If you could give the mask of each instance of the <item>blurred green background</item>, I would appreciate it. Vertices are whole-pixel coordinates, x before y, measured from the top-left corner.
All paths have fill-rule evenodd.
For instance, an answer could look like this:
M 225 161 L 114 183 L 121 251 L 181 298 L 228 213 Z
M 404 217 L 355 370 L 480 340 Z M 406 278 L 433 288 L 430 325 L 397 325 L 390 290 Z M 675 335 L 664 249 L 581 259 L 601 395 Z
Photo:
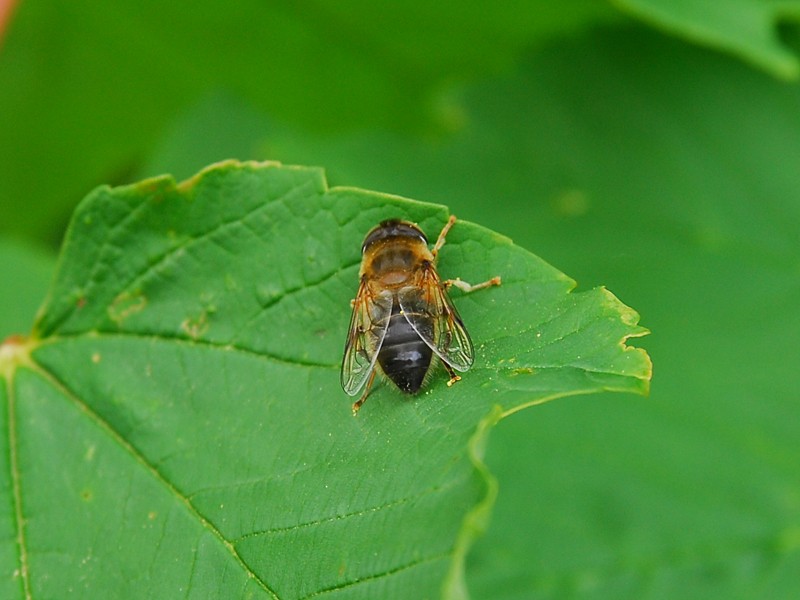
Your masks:
M 0 309 L 0 336 L 28 331 L 55 265 L 57 248 L 73 206 L 96 185 L 125 183 L 167 171 L 184 178 L 209 162 L 232 157 L 324 166 L 332 185 L 354 185 L 448 205 L 455 214 L 502 232 L 578 280 L 581 290 L 603 283 L 639 312 L 654 335 L 636 342 L 649 350 L 655 366 L 651 398 L 609 395 L 567 399 L 516 414 L 494 430 L 486 459 L 501 485 L 491 527 L 468 556 L 467 577 L 473 598 L 796 598 L 800 596 L 800 121 L 799 1 L 642 0 L 480 3 L 284 1 L 196 2 L 21 1 L 0 3 Z

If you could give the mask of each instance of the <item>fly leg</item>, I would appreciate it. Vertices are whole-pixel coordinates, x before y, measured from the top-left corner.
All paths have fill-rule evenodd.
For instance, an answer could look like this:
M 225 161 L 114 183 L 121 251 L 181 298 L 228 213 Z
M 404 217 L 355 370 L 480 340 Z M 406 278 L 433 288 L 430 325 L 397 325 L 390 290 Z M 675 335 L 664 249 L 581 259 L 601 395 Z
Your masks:
M 352 408 L 353 416 L 357 415 L 359 410 L 366 400 L 370 392 L 376 373 L 377 372 L 373 370 L 368 379 L 366 385 L 365 389 L 360 398 L 353 404 Z
M 447 288 L 454 286 L 466 293 L 467 293 L 493 286 L 497 286 L 501 285 L 501 276 L 496 276 L 488 280 L 474 285 L 463 281 L 459 278 L 443 281 L 442 284 Z
M 440 233 L 434 246 L 431 251 L 432 256 L 433 255 L 434 259 L 445 242 L 446 235 L 455 223 L 457 219 L 455 215 L 451 215 L 443 228 Z
M 447 383 L 448 388 L 455 383 L 461 380 L 461 378 L 453 369 L 453 368 L 444 361 L 441 362 L 447 371 L 450 377 Z
M 501 278 L 496 276 L 487 281 L 473 285 L 463 281 L 459 278 L 452 280 L 446 280 L 441 283 L 447 288 L 454 286 L 467 293 L 492 286 L 499 286 L 501 283 Z M 439 251 L 445 243 L 446 235 L 455 223 L 457 219 L 455 215 L 451 215 L 440 233 L 434 246 L 431 250 L 431 253 L 435 259 Z
M 473 285 L 465 282 L 460 279 L 448 280 L 443 281 L 442 284 L 446 289 L 452 286 L 457 287 L 466 293 L 501 284 L 501 280 L 500 276 L 496 276 L 488 280 L 478 284 Z M 461 379 L 461 378 L 446 361 L 441 361 L 451 378 L 447 381 L 448 388 Z

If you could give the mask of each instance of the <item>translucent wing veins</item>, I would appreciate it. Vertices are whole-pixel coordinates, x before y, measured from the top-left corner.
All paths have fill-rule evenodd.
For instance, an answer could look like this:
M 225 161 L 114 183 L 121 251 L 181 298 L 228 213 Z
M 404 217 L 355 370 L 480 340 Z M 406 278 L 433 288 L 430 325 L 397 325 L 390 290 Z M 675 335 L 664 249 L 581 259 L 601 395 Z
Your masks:
M 341 369 L 341 383 L 345 392 L 352 396 L 356 395 L 363 386 L 374 369 L 378 354 L 387 332 L 392 308 L 392 293 L 383 292 L 374 297 L 370 291 L 366 281 L 362 280 L 355 300 Z

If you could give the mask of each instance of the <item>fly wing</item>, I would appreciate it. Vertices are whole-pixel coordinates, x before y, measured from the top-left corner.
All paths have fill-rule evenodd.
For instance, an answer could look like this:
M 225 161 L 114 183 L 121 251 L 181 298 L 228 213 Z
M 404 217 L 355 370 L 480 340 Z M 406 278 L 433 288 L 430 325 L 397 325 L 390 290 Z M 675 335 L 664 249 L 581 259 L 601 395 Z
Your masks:
M 352 396 L 356 395 L 363 386 L 375 367 L 378 355 L 387 331 L 392 309 L 392 295 L 385 293 L 374 296 L 367 286 L 366 281 L 362 280 L 355 300 L 345 347 L 341 371 L 341 384 L 345 392 Z
M 433 351 L 440 358 L 454 369 L 460 371 L 467 371 L 474 362 L 474 348 L 469 335 L 456 309 L 443 286 L 433 265 L 425 266 L 421 276 L 421 287 L 409 287 L 399 291 L 398 298 L 402 313 L 418 335 Z

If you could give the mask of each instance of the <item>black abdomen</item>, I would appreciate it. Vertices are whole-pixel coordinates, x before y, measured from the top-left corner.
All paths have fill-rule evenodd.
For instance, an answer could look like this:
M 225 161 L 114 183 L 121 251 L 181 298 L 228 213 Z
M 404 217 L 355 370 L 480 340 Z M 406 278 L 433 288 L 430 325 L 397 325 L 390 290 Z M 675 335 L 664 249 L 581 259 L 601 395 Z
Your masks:
M 431 365 L 432 357 L 432 350 L 421 338 L 400 311 L 399 305 L 395 299 L 387 332 L 378 355 L 378 363 L 383 371 L 403 392 L 414 394 L 419 390 Z M 427 315 L 418 314 L 414 320 L 418 327 L 428 327 L 428 334 L 432 328 L 432 318 Z

